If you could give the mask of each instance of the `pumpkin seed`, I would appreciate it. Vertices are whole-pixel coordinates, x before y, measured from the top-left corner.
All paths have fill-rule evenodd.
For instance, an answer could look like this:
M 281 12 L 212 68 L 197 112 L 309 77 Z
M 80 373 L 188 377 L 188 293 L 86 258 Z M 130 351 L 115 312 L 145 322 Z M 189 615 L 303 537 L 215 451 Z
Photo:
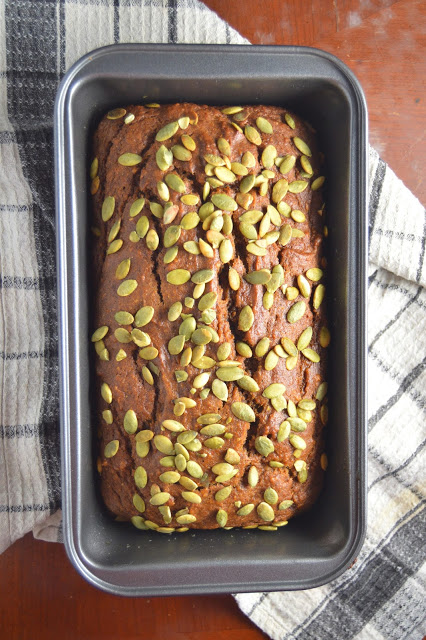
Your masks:
M 306 308 L 306 304 L 302 301 L 298 301 L 293 305 L 290 308 L 287 313 L 287 321 L 292 324 L 300 320 L 303 316 L 305 312 Z
M 147 346 L 147 347 L 142 348 L 139 352 L 139 356 L 144 359 L 149 360 L 155 359 L 158 355 L 158 351 L 156 348 Z
M 107 409 L 109 410 L 105 410 L 102 412 L 102 416 L 104 420 L 107 424 L 112 424 L 113 422 L 113 415 L 111 411 L 111 410 Z
M 225 211 L 235 211 L 238 207 L 238 206 L 234 199 L 227 195 L 223 193 L 216 193 L 211 196 L 211 200 L 214 205 L 219 209 Z
M 204 446 L 210 449 L 217 449 L 221 448 L 224 444 L 224 440 L 221 438 L 217 436 L 206 439 L 204 442 Z
M 291 113 L 286 112 L 284 116 L 286 122 L 290 128 L 295 129 L 295 122 L 293 118 L 290 114 Z
M 328 421 L 328 409 L 327 405 L 322 405 L 320 409 L 320 418 L 323 425 L 326 425 Z
M 323 176 L 319 176 L 312 182 L 311 187 L 312 191 L 315 191 L 321 188 L 323 185 L 325 181 L 325 177 Z
M 119 311 L 114 316 L 117 323 L 121 325 L 129 325 L 133 323 L 134 319 L 133 315 L 127 312 L 123 311 Z
M 311 268 L 306 271 L 306 277 L 315 282 L 319 281 L 323 276 L 323 272 L 322 269 L 318 268 Z
M 298 449 L 302 450 L 306 449 L 306 442 L 299 436 L 295 434 L 292 434 L 289 436 L 289 440 L 292 445 L 295 449 Z
M 255 355 L 258 357 L 262 357 L 266 354 L 269 349 L 270 343 L 270 339 L 267 337 L 265 337 L 260 340 L 256 346 L 255 351 Z
M 245 332 L 249 331 L 252 326 L 254 322 L 254 314 L 252 308 L 247 305 L 240 311 L 238 322 L 238 329 Z
M 212 391 L 213 393 L 216 397 L 224 402 L 228 399 L 228 390 L 226 384 L 222 381 L 218 379 L 215 379 L 212 384 Z
M 280 203 L 285 196 L 287 192 L 289 187 L 288 182 L 284 177 L 275 183 L 272 190 L 272 201 L 275 203 Z
M 319 338 L 320 344 L 320 345 L 324 348 L 328 347 L 330 343 L 331 338 L 329 329 L 326 326 L 321 327 Z
M 277 411 L 281 411 L 285 409 L 287 405 L 287 401 L 285 400 L 284 396 L 281 395 L 271 399 L 271 404 L 273 408 Z
M 236 349 L 237 353 L 243 357 L 248 358 L 252 357 L 252 351 L 250 347 L 247 343 L 241 342 L 237 342 L 236 345 Z
M 118 451 L 119 447 L 119 440 L 113 440 L 106 444 L 104 451 L 104 455 L 106 458 L 110 458 L 114 456 L 115 456 Z
M 305 421 L 298 417 L 293 416 L 289 416 L 287 420 L 290 425 L 291 429 L 291 431 L 296 432 L 302 432 L 306 430 L 306 425 Z
M 178 122 L 174 121 L 167 124 L 158 131 L 155 139 L 158 141 L 164 141 L 171 138 L 177 131 L 179 127 L 179 126 Z
M 222 263 L 225 264 L 229 262 L 233 257 L 233 246 L 231 240 L 227 238 L 225 238 L 221 243 L 219 249 L 219 256 Z
M 311 348 L 307 348 L 302 350 L 303 355 L 309 360 L 313 362 L 319 362 L 320 358 L 319 354 L 312 349 Z
M 328 386 L 327 382 L 322 382 L 319 386 L 316 393 L 315 398 L 319 401 L 321 402 L 325 397 L 327 393 L 328 387 Z
M 204 373 L 199 374 L 194 378 L 193 383 L 193 387 L 196 389 L 200 389 L 206 385 L 209 379 L 210 375 L 208 372 L 202 372 Z
M 255 440 L 255 447 L 258 453 L 265 457 L 274 452 L 275 449 L 273 444 L 270 439 L 266 436 L 258 436 Z
M 313 170 L 310 162 L 307 156 L 306 155 L 302 155 L 300 159 L 301 165 L 303 169 L 306 173 L 311 175 L 313 174 Z
M 243 389 L 252 393 L 258 392 L 260 390 L 258 385 L 256 381 L 252 378 L 246 375 L 245 375 L 237 381 L 238 386 Z
M 189 150 L 184 146 L 178 144 L 173 146 L 172 145 L 171 150 L 173 155 L 177 160 L 184 161 L 190 161 L 192 158 L 192 154 L 190 150 Z
M 146 487 L 148 479 L 147 473 L 144 467 L 142 466 L 138 466 L 135 471 L 134 476 L 135 483 L 137 487 L 142 489 Z
M 134 506 L 140 513 L 144 513 L 145 511 L 145 503 L 142 497 L 138 494 L 134 494 L 132 501 Z
M 228 515 L 226 511 L 222 509 L 219 509 L 216 515 L 216 520 L 219 526 L 219 527 L 223 528 L 226 527 L 227 522 L 228 518 Z
M 91 340 L 92 342 L 96 342 L 101 340 L 105 337 L 109 330 L 108 326 L 100 326 L 92 335 Z
M 192 277 L 191 276 L 191 281 L 196 284 L 209 282 L 214 279 L 215 272 L 211 269 L 203 269 L 194 273 Z
M 238 367 L 221 367 L 216 371 L 216 375 L 220 380 L 225 381 L 234 381 L 238 380 L 244 376 L 244 372 Z
M 239 419 L 246 422 L 254 422 L 256 419 L 255 413 L 251 407 L 247 404 L 242 402 L 234 402 L 231 406 L 232 413 Z
M 231 289 L 235 291 L 239 290 L 240 284 L 240 278 L 239 274 L 233 267 L 229 268 L 228 277 L 228 281 Z
M 159 237 L 157 233 L 154 229 L 150 229 L 147 234 L 146 239 L 146 244 L 149 250 L 155 251 L 158 247 L 159 243 Z
M 302 192 L 307 188 L 308 184 L 309 183 L 305 180 L 296 180 L 288 184 L 288 191 L 291 193 L 298 193 Z
M 298 406 L 297 409 L 297 416 L 303 420 L 307 423 L 311 421 L 312 419 L 312 415 L 311 410 L 306 410 Z
M 313 305 L 314 309 L 318 309 L 323 301 L 325 293 L 325 287 L 323 284 L 319 284 L 316 288 L 314 292 L 313 299 Z
M 301 351 L 307 347 L 308 347 L 312 337 L 312 327 L 307 327 L 301 334 L 298 340 L 297 344 L 297 348 Z
M 158 181 L 157 184 L 157 191 L 159 196 L 162 200 L 166 202 L 169 201 L 170 197 L 170 193 L 168 188 L 166 184 L 162 181 Z
M 153 431 L 145 429 L 141 431 L 136 434 L 135 439 L 138 442 L 147 442 L 151 440 L 154 436 L 154 435 Z
M 148 441 L 142 442 L 137 441 L 136 444 L 136 452 L 139 457 L 143 458 L 147 456 L 149 452 L 150 448 L 150 445 Z
M 89 177 L 93 180 L 97 175 L 99 166 L 99 162 L 97 157 L 95 157 L 91 164 L 90 168 Z
M 262 143 L 262 139 L 258 131 L 253 127 L 249 125 L 246 125 L 244 129 L 244 134 L 248 141 L 258 146 Z
M 174 453 L 174 448 L 173 444 L 169 438 L 163 435 L 155 435 L 153 439 L 155 445 L 158 451 L 166 455 L 170 455 Z
M 106 252 L 107 256 L 115 253 L 121 248 L 123 244 L 123 240 L 119 239 L 112 241 L 108 248 Z
M 178 285 L 185 284 L 190 279 L 191 275 L 189 271 L 185 269 L 175 269 L 171 271 L 166 275 L 167 282 L 174 285 Z
M 179 328 L 179 334 L 184 336 L 186 340 L 190 339 L 192 334 L 195 330 L 196 326 L 196 321 L 194 317 L 190 315 L 184 319 Z
M 217 297 L 217 293 L 215 292 L 210 292 L 208 293 L 203 295 L 200 299 L 198 305 L 198 309 L 201 311 L 212 308 L 216 303 Z
M 278 493 L 272 487 L 268 487 L 264 492 L 264 501 L 269 504 L 272 505 L 276 504 L 278 501 Z
M 277 365 L 279 361 L 279 356 L 274 352 L 276 351 L 271 350 L 265 358 L 264 367 L 266 371 L 270 371 L 274 369 Z
M 118 163 L 123 166 L 127 166 L 129 167 L 134 166 L 142 162 L 142 158 L 140 155 L 133 153 L 123 153 L 118 159 Z
M 257 507 L 257 512 L 260 518 L 265 521 L 272 521 L 274 518 L 274 511 L 272 507 L 267 503 L 265 502 L 261 502 Z
M 126 109 L 122 108 L 116 108 L 108 112 L 106 118 L 112 120 L 119 119 L 126 115 Z
M 96 177 L 92 180 L 90 190 L 91 195 L 95 195 L 99 189 L 100 184 L 100 180 L 99 176 L 94 176 Z
M 279 167 L 280 171 L 280 173 L 284 175 L 289 173 L 292 170 L 295 165 L 296 161 L 296 157 L 293 155 L 285 155 Z
M 267 283 L 271 278 L 271 274 L 269 270 L 265 269 L 261 269 L 261 270 L 249 272 L 244 277 L 245 280 L 251 284 L 259 284 L 263 285 Z
M 267 134 L 272 134 L 273 132 L 273 128 L 270 122 L 264 118 L 259 116 L 256 120 L 256 124 L 260 131 Z
M 164 255 L 163 260 L 164 264 L 171 264 L 176 258 L 178 254 L 178 247 L 176 246 L 172 246 L 174 247 L 169 248 Z
M 201 478 L 203 474 L 203 471 L 200 465 L 196 462 L 190 459 L 187 463 L 186 469 L 191 477 L 196 478 Z
M 298 137 L 293 137 L 293 142 L 297 149 L 304 155 L 311 157 L 312 155 L 311 151 L 308 145 L 302 140 Z
M 286 388 L 282 383 L 272 383 L 264 389 L 263 394 L 262 392 L 263 397 L 268 398 L 266 399 L 271 399 L 278 396 L 283 394 L 285 392 Z
M 157 506 L 164 505 L 170 498 L 170 494 L 167 492 L 162 492 L 160 491 L 151 497 L 150 502 L 153 506 Z
M 172 419 L 167 419 L 162 422 L 162 426 L 169 431 L 178 433 L 184 430 L 186 430 L 185 429 L 184 425 L 177 421 Z
M 112 196 L 107 196 L 104 200 L 102 206 L 102 210 L 101 214 L 102 216 L 102 220 L 105 222 L 109 220 L 112 216 L 114 212 L 115 208 L 115 198 Z
M 165 248 L 172 247 L 178 240 L 181 234 L 181 227 L 178 225 L 172 225 L 166 229 L 163 239 L 163 243 Z
M 277 435 L 277 440 L 278 442 L 282 442 L 286 439 L 287 439 L 290 433 L 291 428 L 290 423 L 286 420 L 280 424 L 280 426 Z
M 106 383 L 102 383 L 101 388 L 101 395 L 104 400 L 109 404 L 113 403 L 112 402 L 112 392 L 108 384 Z
M 124 416 L 123 425 L 124 428 L 127 433 L 132 434 L 136 432 L 138 427 L 138 422 L 137 417 L 135 411 L 129 409 Z
M 185 193 L 186 187 L 185 189 L 185 185 L 183 181 L 177 174 L 173 173 L 168 173 L 165 177 L 165 181 L 168 186 L 171 189 L 179 193 Z
M 218 423 L 212 423 L 214 424 L 209 424 L 205 426 L 200 429 L 200 433 L 209 437 L 221 435 L 225 432 L 226 428 L 225 426 Z

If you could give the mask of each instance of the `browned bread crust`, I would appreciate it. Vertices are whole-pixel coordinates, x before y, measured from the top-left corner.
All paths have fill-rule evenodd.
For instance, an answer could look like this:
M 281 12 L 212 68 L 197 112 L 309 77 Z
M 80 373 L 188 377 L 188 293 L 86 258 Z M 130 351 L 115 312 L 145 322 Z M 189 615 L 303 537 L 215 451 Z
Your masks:
M 93 269 L 96 294 L 93 314 L 100 448 L 98 463 L 103 497 L 111 513 L 138 526 L 168 532 L 189 528 L 246 527 L 277 527 L 312 504 L 319 494 L 326 462 L 322 430 L 327 420 L 325 365 L 329 335 L 325 316 L 323 239 L 324 231 L 321 159 L 311 127 L 283 108 L 256 105 L 230 109 L 191 104 L 132 106 L 112 111 L 102 119 L 95 134 L 91 170 L 94 232 Z

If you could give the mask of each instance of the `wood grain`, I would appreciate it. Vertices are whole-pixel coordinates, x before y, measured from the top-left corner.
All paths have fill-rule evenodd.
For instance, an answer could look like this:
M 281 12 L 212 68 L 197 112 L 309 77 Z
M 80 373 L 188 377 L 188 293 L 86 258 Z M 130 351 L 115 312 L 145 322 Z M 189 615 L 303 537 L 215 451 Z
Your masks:
M 426 116 L 425 97 L 426 64 L 425 59 L 426 35 L 425 31 L 426 3 L 422 0 L 291 0 L 245 0 L 241 3 L 218 0 L 205 0 L 207 4 L 254 44 L 295 44 L 319 47 L 337 55 L 355 72 L 365 91 L 369 109 L 371 143 L 395 171 L 424 203 L 426 197 L 424 136 Z M 154 640 L 258 640 L 266 637 L 239 610 L 231 596 L 207 596 L 125 599 L 104 594 L 86 583 L 69 564 L 62 546 L 34 541 L 29 534 L 0 556 L 0 621 L 3 637 L 13 640 L 39 640 L 113 639 L 123 640 L 144 637 Z

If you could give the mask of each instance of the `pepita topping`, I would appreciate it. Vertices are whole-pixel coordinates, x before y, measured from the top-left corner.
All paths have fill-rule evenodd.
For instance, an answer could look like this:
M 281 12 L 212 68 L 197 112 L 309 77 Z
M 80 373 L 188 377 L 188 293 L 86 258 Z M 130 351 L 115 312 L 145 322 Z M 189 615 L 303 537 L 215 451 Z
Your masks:
M 89 171 L 90 189 L 99 209 L 93 228 L 94 242 L 101 243 L 105 266 L 112 270 L 112 277 L 99 279 L 107 300 L 90 335 L 101 380 L 99 395 L 103 447 L 97 465 L 101 477 L 110 465 L 131 488 L 129 518 L 137 529 L 172 534 L 203 526 L 228 530 L 236 526 L 276 532 L 298 508 L 301 494 L 288 492 L 289 480 L 303 492 L 316 457 L 315 469 L 326 470 L 329 461 L 319 442 L 319 430 L 328 422 L 328 388 L 323 376 L 326 354 L 332 339 L 325 317 L 326 259 L 321 256 L 318 235 L 328 235 L 321 193 L 327 189 L 320 156 L 311 144 L 310 129 L 282 108 L 233 105 L 217 110 L 217 125 L 211 133 L 203 127 L 206 107 L 188 104 L 163 107 L 155 102 L 139 107 L 111 109 L 106 118 L 119 146 L 111 154 L 117 176 L 129 176 L 122 189 L 109 176 L 102 153 L 93 154 Z M 138 137 L 139 126 L 154 127 L 155 116 L 159 125 L 150 131 L 152 145 L 145 150 Z M 244 499 L 240 486 L 248 490 Z

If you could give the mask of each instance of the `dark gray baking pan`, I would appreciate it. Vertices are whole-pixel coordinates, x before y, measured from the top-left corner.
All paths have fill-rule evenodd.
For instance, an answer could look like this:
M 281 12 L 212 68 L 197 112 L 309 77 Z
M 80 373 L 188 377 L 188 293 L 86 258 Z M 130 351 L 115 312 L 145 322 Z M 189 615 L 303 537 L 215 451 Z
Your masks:
M 366 512 L 366 366 L 367 154 L 367 114 L 363 92 L 353 75 L 337 58 L 318 50 L 297 47 L 156 45 L 119 45 L 96 50 L 75 63 L 62 81 L 57 97 L 55 116 L 55 147 L 60 354 L 63 506 L 65 543 L 71 562 L 88 581 L 108 592 L 124 595 L 156 595 L 303 589 L 315 587 L 334 579 L 352 563 L 364 539 Z M 328 428 L 329 465 L 324 490 L 314 508 L 275 533 L 254 530 L 200 531 L 168 536 L 136 530 L 132 525 L 113 521 L 105 511 L 97 490 L 90 390 L 90 314 L 88 235 L 88 166 L 92 131 L 105 111 L 128 103 L 190 101 L 209 104 L 263 103 L 288 106 L 316 127 L 327 162 L 327 221 L 329 229 L 329 307 L 333 340 L 330 349 L 330 416 Z

